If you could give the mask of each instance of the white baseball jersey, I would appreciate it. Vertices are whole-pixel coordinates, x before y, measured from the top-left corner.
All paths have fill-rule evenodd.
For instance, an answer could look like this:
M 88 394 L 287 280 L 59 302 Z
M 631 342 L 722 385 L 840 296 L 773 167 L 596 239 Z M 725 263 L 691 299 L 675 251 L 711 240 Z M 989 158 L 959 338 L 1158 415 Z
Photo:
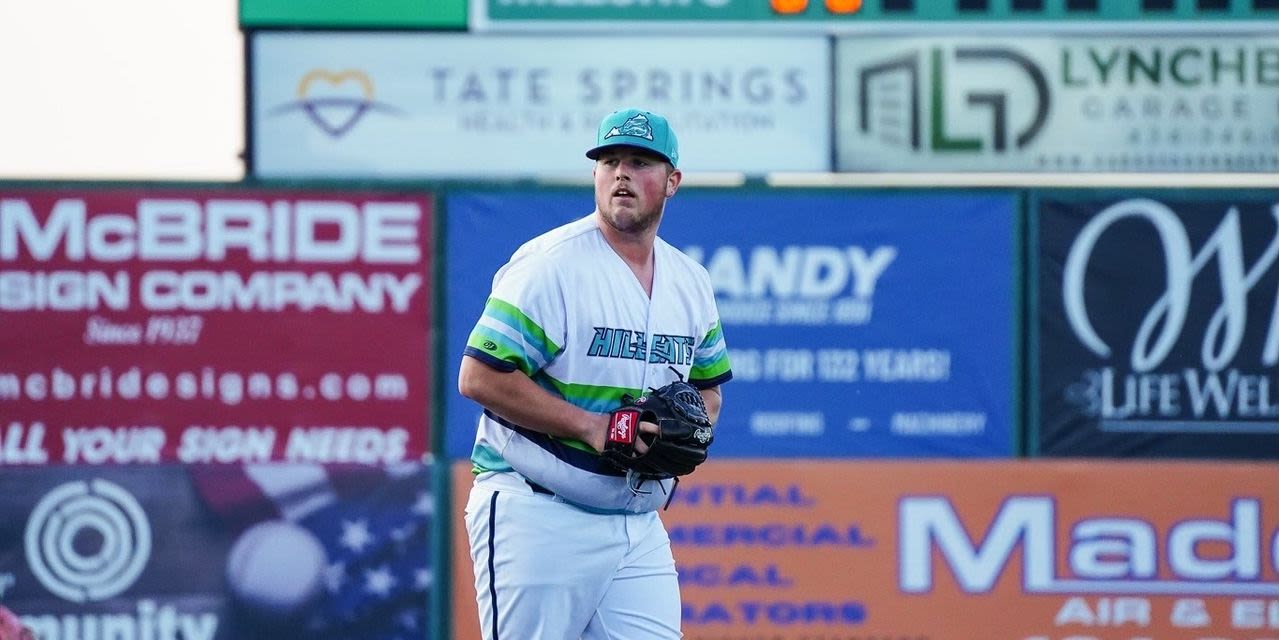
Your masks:
M 546 233 L 525 243 L 495 275 L 490 297 L 464 352 L 500 370 L 520 370 L 549 392 L 587 410 L 604 414 L 621 405 L 623 394 L 638 396 L 646 389 L 660 387 L 682 376 L 698 388 L 715 387 L 732 377 L 709 276 L 703 267 L 658 237 L 655 244 L 654 276 L 651 299 L 626 263 L 609 247 L 592 214 Z M 632 492 L 621 472 L 582 442 L 556 438 L 515 425 L 488 411 L 480 418 L 472 460 L 478 472 L 513 470 L 572 504 L 599 512 L 640 513 L 659 509 L 671 489 L 671 481 L 646 483 L 647 492 Z

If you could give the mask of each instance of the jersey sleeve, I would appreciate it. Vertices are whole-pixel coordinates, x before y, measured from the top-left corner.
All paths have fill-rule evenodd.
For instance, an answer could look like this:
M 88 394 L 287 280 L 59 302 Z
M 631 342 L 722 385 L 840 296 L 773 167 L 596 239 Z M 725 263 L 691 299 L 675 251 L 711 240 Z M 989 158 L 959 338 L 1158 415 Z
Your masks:
M 692 366 L 689 375 L 689 383 L 700 389 L 712 388 L 729 381 L 732 377 L 728 351 L 716 302 L 714 290 L 709 274 L 702 265 L 690 261 L 695 278 L 696 288 L 695 299 L 699 301 L 700 317 L 703 324 L 703 329 L 694 349 Z
M 566 339 L 565 304 L 555 269 L 544 260 L 525 258 L 505 266 L 495 279 L 492 292 L 485 305 L 482 315 L 470 334 L 464 354 L 474 357 L 499 370 L 512 371 L 517 369 L 530 376 L 543 368 L 562 351 Z
M 689 375 L 690 383 L 699 388 L 708 388 L 720 385 L 731 379 L 732 375 L 727 349 L 720 322 L 717 318 L 710 328 L 700 340 L 694 352 L 694 362 Z

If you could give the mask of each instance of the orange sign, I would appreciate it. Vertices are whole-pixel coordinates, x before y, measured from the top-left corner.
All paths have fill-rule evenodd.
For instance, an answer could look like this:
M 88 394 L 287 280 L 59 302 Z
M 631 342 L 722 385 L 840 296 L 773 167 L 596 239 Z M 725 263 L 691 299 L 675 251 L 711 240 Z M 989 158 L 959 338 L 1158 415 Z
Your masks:
M 661 514 L 670 533 L 681 579 L 685 640 L 1279 640 L 1279 468 L 1263 463 L 1095 461 L 902 462 L 712 460 L 681 482 L 669 509 Z M 454 508 L 454 639 L 479 638 L 473 583 L 459 506 Z M 457 466 L 454 505 L 463 505 L 470 483 L 467 464 Z

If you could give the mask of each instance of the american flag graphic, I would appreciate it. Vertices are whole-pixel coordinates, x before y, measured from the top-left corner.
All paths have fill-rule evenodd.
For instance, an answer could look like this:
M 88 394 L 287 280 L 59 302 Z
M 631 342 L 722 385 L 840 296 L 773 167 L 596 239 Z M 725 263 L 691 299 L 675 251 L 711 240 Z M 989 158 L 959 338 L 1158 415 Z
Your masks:
M 306 637 L 324 639 L 421 640 L 429 635 L 428 606 L 433 580 L 430 559 L 430 530 L 434 507 L 429 466 L 415 463 L 396 466 L 335 465 L 277 463 L 254 465 L 209 465 L 189 468 L 199 498 L 230 531 L 239 532 L 259 522 L 281 519 L 298 525 L 316 535 L 326 554 L 321 601 L 306 624 Z

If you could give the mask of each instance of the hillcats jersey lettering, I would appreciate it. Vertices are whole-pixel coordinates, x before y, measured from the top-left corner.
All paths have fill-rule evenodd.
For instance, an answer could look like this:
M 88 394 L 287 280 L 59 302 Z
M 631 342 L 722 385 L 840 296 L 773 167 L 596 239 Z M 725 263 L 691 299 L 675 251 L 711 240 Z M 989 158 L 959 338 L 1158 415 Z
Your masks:
M 470 335 L 465 353 L 503 371 L 521 370 L 546 390 L 587 411 L 605 413 L 621 405 L 623 394 L 637 395 L 683 377 L 699 388 L 714 387 L 732 376 L 708 274 L 704 268 L 659 238 L 655 242 L 655 270 L 651 299 L 630 269 L 606 242 L 592 214 L 526 242 L 496 274 L 484 312 Z M 660 508 L 673 481 L 663 481 L 663 488 L 637 494 L 629 489 L 622 474 L 582 442 L 552 437 L 515 425 L 487 411 L 480 420 L 472 460 L 477 469 L 487 471 L 514 470 L 576 505 L 601 511 L 644 512 Z M 604 292 L 596 296 L 576 296 L 577 291 Z

